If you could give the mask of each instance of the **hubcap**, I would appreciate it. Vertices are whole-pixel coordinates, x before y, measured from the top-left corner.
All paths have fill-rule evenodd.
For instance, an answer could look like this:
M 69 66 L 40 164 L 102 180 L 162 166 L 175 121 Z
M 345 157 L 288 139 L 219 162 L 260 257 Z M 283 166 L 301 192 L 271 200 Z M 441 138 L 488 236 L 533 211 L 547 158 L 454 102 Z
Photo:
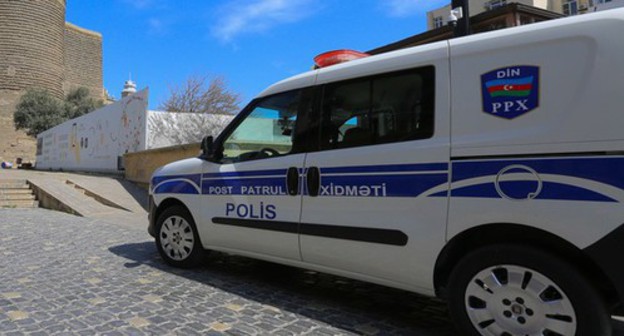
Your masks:
M 504 265 L 484 270 L 475 275 L 466 289 L 465 300 L 467 314 L 474 327 L 484 336 L 574 336 L 576 332 L 577 322 L 575 311 L 568 297 L 554 282 L 542 274 L 527 268 L 511 265 Z
M 194 238 L 192 229 L 189 223 L 184 218 L 177 216 L 171 216 L 164 221 L 160 230 L 160 243 L 162 248 L 169 258 L 177 261 L 181 261 L 187 258 L 191 254 L 194 243 Z

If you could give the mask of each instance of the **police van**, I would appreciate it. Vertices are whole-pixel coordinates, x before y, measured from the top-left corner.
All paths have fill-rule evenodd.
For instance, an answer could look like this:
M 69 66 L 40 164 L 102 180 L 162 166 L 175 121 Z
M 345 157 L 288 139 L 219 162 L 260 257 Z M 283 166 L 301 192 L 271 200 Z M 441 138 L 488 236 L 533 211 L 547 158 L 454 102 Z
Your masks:
M 206 137 L 200 157 L 174 162 L 156 170 L 150 184 L 151 205 L 149 230 L 163 259 L 174 266 L 192 267 L 211 249 L 339 275 L 447 299 L 452 317 L 463 335 L 612 335 L 610 315 L 623 313 L 624 273 L 624 10 L 612 10 L 449 40 L 322 67 L 272 85 L 251 102 L 216 139 Z

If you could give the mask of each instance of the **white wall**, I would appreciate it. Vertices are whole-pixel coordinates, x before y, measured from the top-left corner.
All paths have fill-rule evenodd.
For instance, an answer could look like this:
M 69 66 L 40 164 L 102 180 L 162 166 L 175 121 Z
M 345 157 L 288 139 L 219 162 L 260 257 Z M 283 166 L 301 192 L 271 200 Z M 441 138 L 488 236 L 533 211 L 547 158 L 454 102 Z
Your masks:
M 38 143 L 37 159 L 36 168 L 43 170 L 70 170 L 100 172 L 118 172 L 118 158 L 125 153 L 140 151 L 146 149 L 146 124 L 148 100 L 148 88 L 132 95 L 85 115 L 66 122 L 42 133 L 37 137 Z
M 147 149 L 150 149 L 192 143 L 199 143 L 205 136 L 211 135 L 216 138 L 225 127 L 230 123 L 234 116 L 230 115 L 204 114 L 154 111 L 148 111 L 147 126 Z

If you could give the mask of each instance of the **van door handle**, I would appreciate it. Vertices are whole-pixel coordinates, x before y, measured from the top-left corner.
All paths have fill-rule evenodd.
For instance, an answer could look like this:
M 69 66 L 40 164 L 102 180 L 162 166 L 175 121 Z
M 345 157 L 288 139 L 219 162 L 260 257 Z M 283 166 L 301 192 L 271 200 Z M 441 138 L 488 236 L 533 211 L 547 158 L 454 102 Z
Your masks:
M 287 173 L 287 186 L 288 194 L 292 196 L 296 196 L 298 194 L 299 186 L 299 172 L 297 168 L 295 167 L 289 167 Z
M 307 170 L 307 185 L 308 195 L 312 197 L 314 197 L 318 196 L 319 192 L 320 184 L 320 171 L 318 167 L 309 167 Z

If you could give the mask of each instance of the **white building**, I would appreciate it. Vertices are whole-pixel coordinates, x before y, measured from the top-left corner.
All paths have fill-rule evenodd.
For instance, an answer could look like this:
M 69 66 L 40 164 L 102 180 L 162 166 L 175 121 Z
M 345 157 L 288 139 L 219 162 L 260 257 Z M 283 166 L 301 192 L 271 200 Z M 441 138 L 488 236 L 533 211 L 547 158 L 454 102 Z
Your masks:
M 593 6 L 590 11 L 599 11 L 611 9 L 620 7 L 624 7 L 624 0 L 593 0 Z
M 124 154 L 185 143 L 199 142 L 204 134 L 216 136 L 234 116 L 229 116 L 183 113 L 168 113 L 148 110 L 148 88 L 135 93 L 129 92 L 120 100 L 85 115 L 65 122 L 38 135 L 36 169 L 55 170 L 101 172 L 118 172 L 122 166 L 122 158 Z M 195 130 L 195 137 L 189 136 L 191 130 Z M 179 134 L 186 135 L 182 137 L 175 137 Z

